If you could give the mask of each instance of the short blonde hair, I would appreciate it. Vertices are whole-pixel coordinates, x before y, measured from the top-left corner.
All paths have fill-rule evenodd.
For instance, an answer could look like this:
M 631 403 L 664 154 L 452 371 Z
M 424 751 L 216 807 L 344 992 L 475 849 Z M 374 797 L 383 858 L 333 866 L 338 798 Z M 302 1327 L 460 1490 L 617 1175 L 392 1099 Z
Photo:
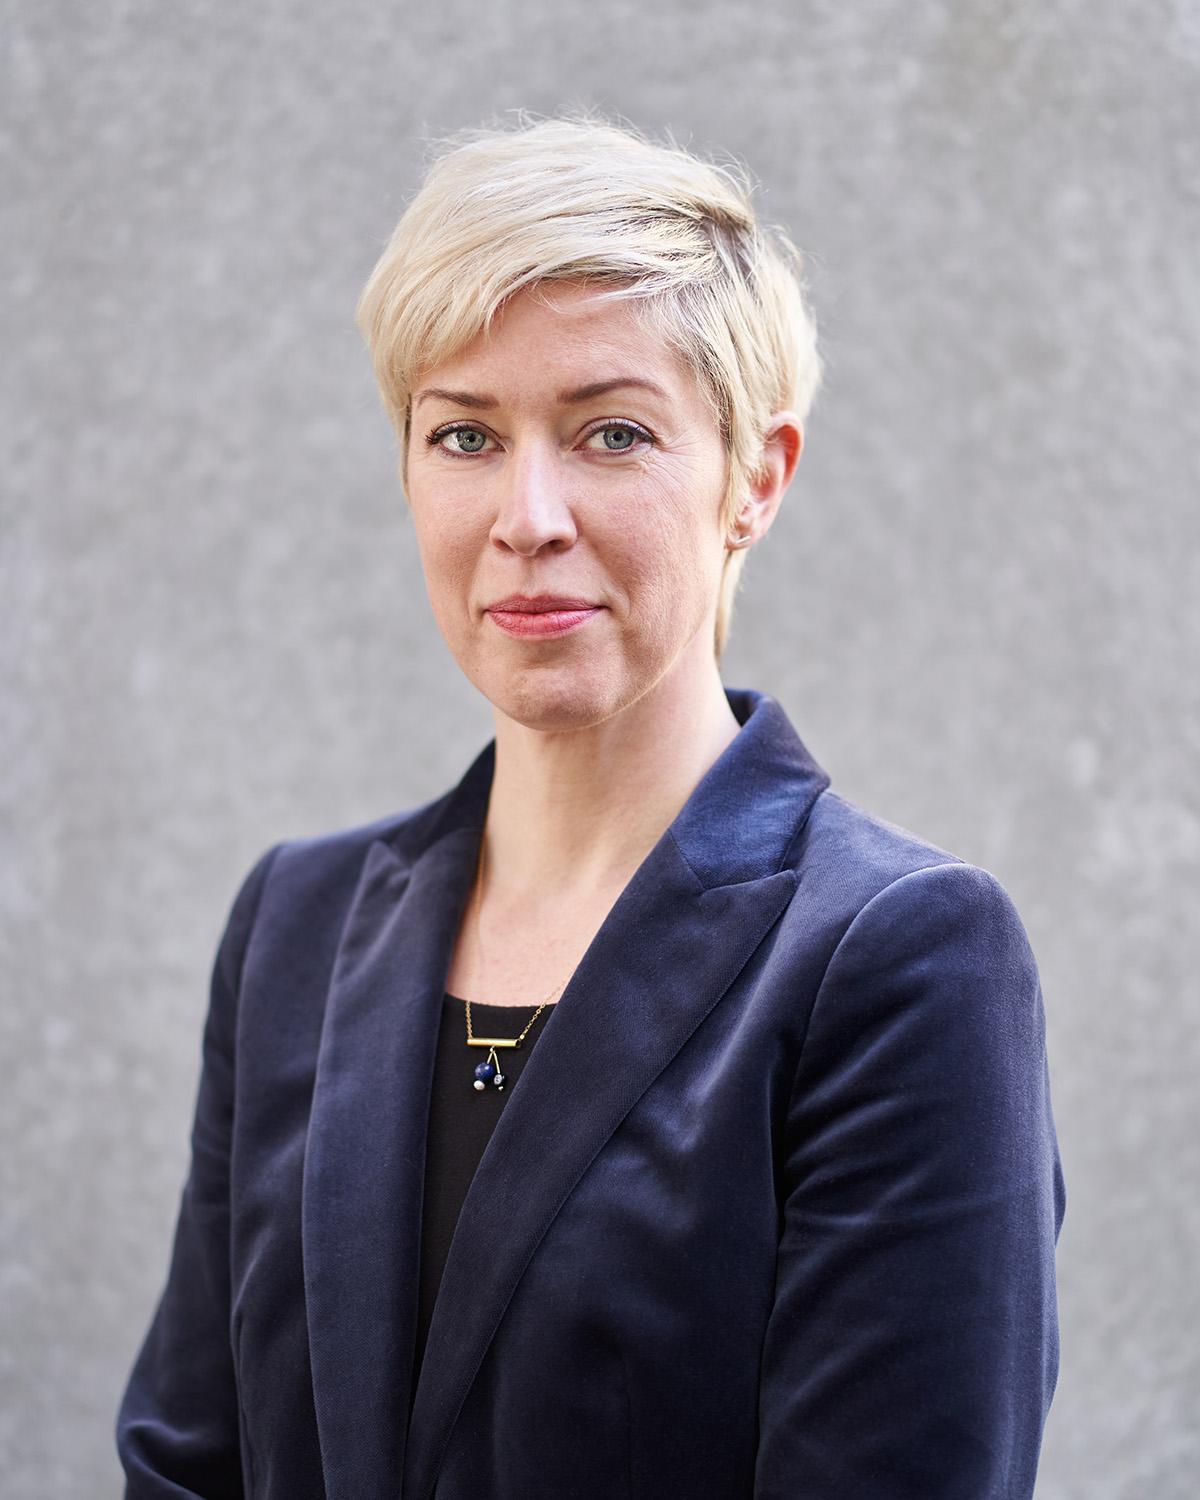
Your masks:
M 761 456 L 764 431 L 774 411 L 789 409 L 805 420 L 822 377 L 802 255 L 780 227 L 760 225 L 752 204 L 753 186 L 741 162 L 718 164 L 585 110 L 547 119 L 518 110 L 515 124 L 471 127 L 436 140 L 423 183 L 403 213 L 361 292 L 355 316 L 369 351 L 385 408 L 401 440 L 403 475 L 410 441 L 411 393 L 420 371 L 448 360 L 488 328 L 507 297 L 536 283 L 576 279 L 605 285 L 600 298 L 631 299 L 638 315 L 696 374 L 727 451 L 727 482 L 719 520 L 731 529 Z M 714 650 L 719 660 L 725 645 L 746 550 L 726 552 L 717 610 Z

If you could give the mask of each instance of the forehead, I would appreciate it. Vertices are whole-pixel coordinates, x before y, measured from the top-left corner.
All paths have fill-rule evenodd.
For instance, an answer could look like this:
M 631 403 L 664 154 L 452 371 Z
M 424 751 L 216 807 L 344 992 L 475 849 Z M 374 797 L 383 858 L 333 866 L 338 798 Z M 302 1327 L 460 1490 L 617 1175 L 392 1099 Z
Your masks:
M 419 402 L 422 388 L 432 384 L 440 388 L 452 386 L 503 399 L 558 402 L 595 384 L 612 384 L 619 379 L 646 381 L 660 388 L 662 395 L 644 389 L 641 394 L 649 400 L 688 404 L 700 399 L 691 371 L 652 329 L 643 324 L 628 301 L 598 301 L 594 289 L 566 281 L 522 289 L 501 306 L 490 329 L 440 365 L 425 368 L 416 384 Z

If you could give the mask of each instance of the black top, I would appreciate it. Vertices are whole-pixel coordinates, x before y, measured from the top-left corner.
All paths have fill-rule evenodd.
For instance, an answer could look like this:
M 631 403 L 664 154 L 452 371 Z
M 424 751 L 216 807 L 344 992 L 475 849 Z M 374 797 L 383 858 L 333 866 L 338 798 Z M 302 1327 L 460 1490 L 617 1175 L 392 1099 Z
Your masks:
M 434 1304 L 455 1225 L 472 1177 L 507 1099 L 517 1084 L 535 1042 L 544 1028 L 554 1004 L 547 1004 L 518 1048 L 495 1048 L 504 1082 L 502 1090 L 489 1080 L 482 1091 L 475 1089 L 475 1068 L 490 1059 L 489 1048 L 467 1045 L 465 1001 L 447 993 L 444 997 L 432 1086 L 422 1214 L 419 1313 L 412 1389 L 414 1395 Z M 516 1038 L 537 1010 L 537 1005 L 500 1006 L 471 1001 L 473 1036 Z

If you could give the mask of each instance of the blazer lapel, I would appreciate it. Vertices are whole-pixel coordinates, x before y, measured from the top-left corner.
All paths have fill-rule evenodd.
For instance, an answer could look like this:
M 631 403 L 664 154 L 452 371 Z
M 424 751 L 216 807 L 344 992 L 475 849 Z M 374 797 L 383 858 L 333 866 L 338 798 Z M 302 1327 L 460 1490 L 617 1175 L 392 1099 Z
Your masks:
M 316 1413 L 328 1500 L 361 1500 L 398 1492 L 403 1463 L 418 1304 L 419 1232 L 428 1105 L 445 974 L 470 875 L 469 834 L 447 834 L 408 865 L 387 842 L 376 840 L 368 848 L 335 961 L 320 1042 L 303 1171 L 302 1232 L 304 1281 Z
M 435 1304 L 407 1436 L 418 1297 L 420 1218 L 430 1087 L 446 972 L 474 873 L 494 764 L 493 740 L 419 830 L 403 825 L 368 850 L 336 960 L 322 1036 L 304 1172 L 304 1267 L 317 1417 L 329 1500 L 366 1500 L 403 1473 L 404 1500 L 429 1500 L 453 1426 L 524 1268 L 565 1199 L 629 1110 L 725 993 L 791 899 L 798 879 L 783 857 L 827 777 L 804 748 L 779 705 L 764 693 L 725 690 L 744 728 L 707 773 L 614 904 L 548 1019 L 486 1148 L 461 1209 Z

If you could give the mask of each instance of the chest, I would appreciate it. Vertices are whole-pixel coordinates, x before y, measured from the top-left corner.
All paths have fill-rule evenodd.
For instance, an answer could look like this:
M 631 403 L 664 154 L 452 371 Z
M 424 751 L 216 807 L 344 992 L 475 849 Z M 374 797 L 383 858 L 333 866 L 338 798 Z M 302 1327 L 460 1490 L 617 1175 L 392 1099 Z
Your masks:
M 535 1005 L 560 996 L 619 895 L 619 888 L 579 902 L 533 911 L 493 908 L 484 913 L 482 927 L 473 904 L 469 905 L 457 934 L 445 983 L 446 990 L 457 997 L 504 1006 Z

